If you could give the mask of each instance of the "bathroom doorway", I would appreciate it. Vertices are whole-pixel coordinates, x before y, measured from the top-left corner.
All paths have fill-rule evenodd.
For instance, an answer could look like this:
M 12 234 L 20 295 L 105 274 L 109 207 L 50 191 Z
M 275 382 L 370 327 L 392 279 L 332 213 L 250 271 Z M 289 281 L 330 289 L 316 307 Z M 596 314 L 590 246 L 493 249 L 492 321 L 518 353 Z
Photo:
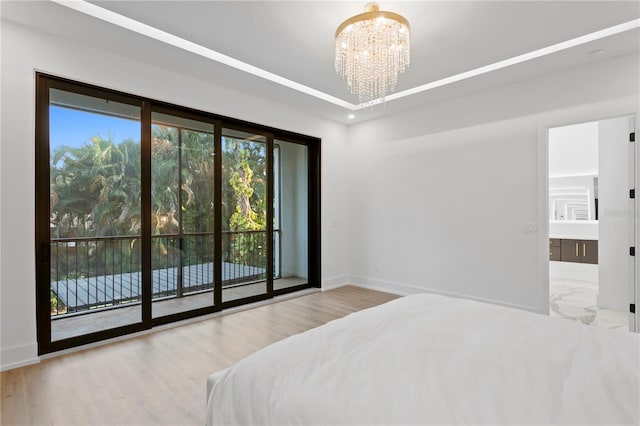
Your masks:
M 634 144 L 629 143 L 634 117 L 627 116 L 548 129 L 549 212 L 549 315 L 598 327 L 625 331 L 630 329 L 630 304 L 634 299 L 634 262 L 629 249 L 634 246 L 635 227 L 633 217 L 634 198 L 635 162 Z

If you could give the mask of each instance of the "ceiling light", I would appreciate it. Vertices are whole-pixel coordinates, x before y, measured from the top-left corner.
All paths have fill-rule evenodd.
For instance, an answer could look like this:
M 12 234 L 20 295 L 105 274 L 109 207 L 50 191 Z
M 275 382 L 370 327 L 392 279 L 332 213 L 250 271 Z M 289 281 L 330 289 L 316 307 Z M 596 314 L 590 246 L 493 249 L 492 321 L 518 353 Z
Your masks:
M 351 93 L 358 95 L 360 104 L 367 104 L 379 99 L 384 99 L 387 94 L 394 91 L 397 83 L 399 73 L 404 72 L 410 61 L 410 27 L 408 21 L 403 17 L 393 12 L 379 11 L 378 3 L 368 3 L 364 13 L 353 16 L 342 23 L 338 28 L 335 34 L 335 68 L 337 73 L 346 80 Z
M 353 114 L 349 114 L 348 117 L 350 119 L 354 119 L 355 117 L 355 115 Z

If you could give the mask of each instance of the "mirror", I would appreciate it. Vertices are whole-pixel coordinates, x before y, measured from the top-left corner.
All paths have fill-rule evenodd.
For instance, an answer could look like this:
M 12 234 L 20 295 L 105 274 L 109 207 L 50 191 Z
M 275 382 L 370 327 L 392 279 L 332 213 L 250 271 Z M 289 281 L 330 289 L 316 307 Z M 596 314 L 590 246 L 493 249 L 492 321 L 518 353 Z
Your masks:
M 578 176 L 549 177 L 549 218 L 553 221 L 571 221 L 575 220 L 582 221 L 596 221 L 598 217 L 598 175 L 582 175 Z

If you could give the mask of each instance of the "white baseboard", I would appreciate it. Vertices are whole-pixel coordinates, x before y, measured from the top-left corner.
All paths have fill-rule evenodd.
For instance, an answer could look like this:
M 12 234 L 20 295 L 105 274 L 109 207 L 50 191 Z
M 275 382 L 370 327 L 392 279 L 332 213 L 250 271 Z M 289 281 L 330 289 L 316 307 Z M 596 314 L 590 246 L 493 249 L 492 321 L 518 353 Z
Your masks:
M 0 358 L 1 362 L 0 367 L 0 371 L 4 371 L 29 365 L 39 363 L 40 359 L 37 355 L 37 343 L 33 343 L 26 345 L 2 348 L 0 352 Z
M 358 276 L 352 276 L 349 282 L 353 285 L 361 287 L 403 296 L 413 294 L 433 292 L 427 289 L 410 285 L 388 281 L 381 280 Z
M 408 284 L 394 282 L 381 280 L 358 276 L 352 276 L 349 284 L 361 287 L 403 296 L 412 294 L 429 293 L 437 294 L 451 297 L 468 299 L 522 310 L 539 313 L 538 309 L 534 307 L 510 303 L 491 299 L 451 292 L 425 287 L 420 287 Z
M 346 275 L 342 275 L 340 276 L 334 277 L 322 280 L 322 284 L 321 287 L 322 291 L 326 291 L 340 287 L 350 284 L 350 277 Z

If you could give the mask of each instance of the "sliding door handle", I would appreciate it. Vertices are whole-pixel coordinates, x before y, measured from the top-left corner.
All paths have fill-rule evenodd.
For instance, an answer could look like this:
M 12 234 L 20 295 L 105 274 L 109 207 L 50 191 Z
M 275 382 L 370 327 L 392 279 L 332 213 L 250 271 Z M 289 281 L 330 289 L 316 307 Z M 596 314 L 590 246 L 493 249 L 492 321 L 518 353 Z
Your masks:
M 576 242 L 575 245 L 575 256 L 578 257 L 579 257 L 579 253 L 578 242 Z
M 583 242 L 583 257 L 586 257 L 586 244 L 587 243 Z

